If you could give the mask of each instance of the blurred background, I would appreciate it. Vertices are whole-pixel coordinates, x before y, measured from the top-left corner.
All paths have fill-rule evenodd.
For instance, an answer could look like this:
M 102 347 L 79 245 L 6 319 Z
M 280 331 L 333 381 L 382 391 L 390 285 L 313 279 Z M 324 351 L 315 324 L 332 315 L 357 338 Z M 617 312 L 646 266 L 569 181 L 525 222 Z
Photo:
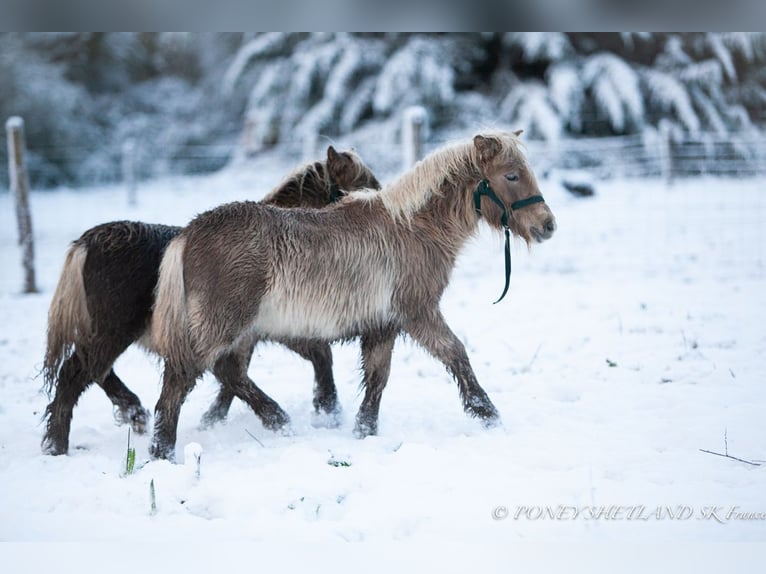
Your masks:
M 166 175 L 208 173 L 270 153 L 299 160 L 321 154 L 329 142 L 353 146 L 384 176 L 401 169 L 404 118 L 412 106 L 420 106 L 422 151 L 487 127 L 522 129 L 538 170 L 585 168 L 598 177 L 761 174 L 766 172 L 766 146 L 762 135 L 766 114 L 766 33 L 531 33 L 0 33 L 0 117 L 20 116 L 25 120 L 28 174 L 33 188 L 75 187 L 117 182 L 125 178 L 126 162 L 139 181 Z M 0 187 L 8 188 L 7 149 L 0 145 Z

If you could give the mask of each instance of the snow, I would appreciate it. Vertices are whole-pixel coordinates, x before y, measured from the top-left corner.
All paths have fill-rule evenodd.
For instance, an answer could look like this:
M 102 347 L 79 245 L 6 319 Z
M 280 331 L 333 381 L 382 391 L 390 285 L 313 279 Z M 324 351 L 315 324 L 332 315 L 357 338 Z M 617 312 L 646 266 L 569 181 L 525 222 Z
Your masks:
M 638 75 L 634 70 L 618 57 L 608 53 L 594 55 L 583 67 L 584 84 L 591 87 L 596 100 L 606 113 L 611 125 L 616 131 L 621 132 L 630 124 L 640 124 L 644 115 L 644 102 L 640 91 Z
M 515 243 L 510 293 L 501 304 L 491 305 L 503 285 L 502 239 L 484 227 L 461 256 L 442 305 L 446 319 L 465 344 L 479 381 L 502 413 L 503 427 L 486 430 L 462 412 L 456 388 L 443 367 L 409 341 L 398 340 L 381 409 L 379 436 L 356 441 L 351 434 L 359 401 L 358 345 L 334 346 L 334 370 L 344 414 L 339 429 L 315 428 L 311 410 L 312 373 L 309 364 L 276 345 L 258 346 L 248 374 L 292 416 L 292 435 L 269 433 L 243 404 L 235 401 L 227 423 L 201 431 L 197 423 L 216 393 L 217 383 L 207 375 L 191 394 L 181 413 L 177 449 L 186 455 L 187 464 L 148 460 L 149 436 L 130 436 L 137 451 L 137 472 L 122 478 L 128 429 L 114 425 L 110 403 L 98 388 L 88 390 L 74 411 L 69 456 L 51 457 L 40 454 L 41 417 L 48 399 L 39 391 L 47 309 L 68 242 L 96 223 L 123 218 L 182 224 L 199 211 L 221 202 L 263 196 L 292 167 L 285 161 L 201 177 L 166 179 L 139 186 L 137 207 L 129 207 L 123 187 L 31 193 L 40 294 L 20 296 L 22 273 L 9 194 L 0 195 L 0 505 L 0 541 L 184 543 L 193 571 L 209 568 L 212 558 L 199 550 L 214 542 L 267 542 L 272 551 L 286 551 L 290 564 L 314 565 L 316 556 L 288 550 L 302 543 L 350 543 L 349 552 L 358 557 L 357 544 L 397 541 L 434 554 L 429 566 L 466 564 L 466 557 L 451 563 L 450 540 L 492 551 L 471 556 L 472 564 L 498 559 L 498 549 L 520 540 L 697 542 L 766 540 L 764 520 L 701 520 L 705 506 L 763 513 L 765 468 L 701 453 L 702 448 L 751 460 L 766 460 L 765 432 L 766 309 L 762 304 L 766 275 L 763 180 L 715 179 L 680 180 L 669 188 L 659 180 L 605 181 L 592 199 L 574 199 L 554 182 L 541 180 L 541 189 L 559 221 L 555 238 L 529 251 Z M 160 371 L 156 359 L 132 347 L 115 365 L 118 373 L 151 409 L 159 396 Z M 601 506 L 644 507 L 647 520 L 584 518 L 586 509 Z M 521 507 L 574 507 L 584 512 L 578 519 L 530 519 Z M 666 508 L 690 507 L 693 519 L 669 520 Z M 156 486 L 157 513 L 150 514 L 149 484 Z M 36 555 L 31 564 L 45 564 L 53 558 Z
M 199 443 L 194 442 L 187 444 L 184 448 L 184 463 L 197 480 L 201 475 L 201 461 L 204 450 L 202 446 Z
M 676 117 L 689 132 L 696 133 L 700 128 L 700 122 L 695 112 L 688 94 L 682 85 L 673 75 L 659 71 L 646 70 L 644 76 L 649 95 L 649 100 L 666 111 L 673 111 Z
M 17 116 L 13 116 L 8 118 L 5 125 L 7 130 L 14 129 L 23 129 L 24 125 L 24 122 L 22 118 Z
M 413 37 L 402 47 L 392 54 L 382 67 L 376 87 L 373 103 L 374 109 L 380 112 L 389 113 L 406 106 L 417 104 L 426 104 L 432 107 L 448 104 L 454 99 L 455 70 L 450 66 L 445 64 L 451 61 L 448 48 L 419 37 Z
M 507 46 L 512 46 L 516 44 L 522 47 L 524 60 L 528 62 L 533 62 L 543 60 L 557 61 L 562 59 L 572 52 L 572 47 L 565 33 L 537 32 L 512 32 L 503 34 L 503 43 Z
M 524 84 L 511 91 L 501 104 L 500 108 L 502 116 L 511 120 L 510 124 L 524 126 L 530 137 L 535 138 L 540 137 L 553 143 L 557 142 L 562 132 L 562 126 L 561 119 L 553 109 L 542 84 L 532 81 Z
M 563 122 L 570 122 L 575 130 L 579 130 L 580 123 L 579 110 L 582 105 L 582 92 L 580 75 L 576 67 L 569 64 L 558 64 L 551 67 L 547 73 L 551 100 L 561 117 Z

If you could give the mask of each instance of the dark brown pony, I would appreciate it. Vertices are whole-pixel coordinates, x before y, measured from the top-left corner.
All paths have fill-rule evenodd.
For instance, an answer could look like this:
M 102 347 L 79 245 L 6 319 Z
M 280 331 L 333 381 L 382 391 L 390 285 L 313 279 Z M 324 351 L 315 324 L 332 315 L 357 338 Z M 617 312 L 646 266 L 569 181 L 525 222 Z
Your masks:
M 112 369 L 115 360 L 135 341 L 151 351 L 151 339 L 145 335 L 150 322 L 161 257 L 170 241 L 182 231 L 180 227 L 122 221 L 100 225 L 87 231 L 70 247 L 49 311 L 47 346 L 43 372 L 48 394 L 55 390 L 55 396 L 46 409 L 47 426 L 42 442 L 43 451 L 50 454 L 65 454 L 68 450 L 71 419 L 74 407 L 83 391 L 93 382 L 101 386 L 115 406 L 115 418 L 120 423 L 129 423 L 137 433 L 145 432 L 149 414 L 135 394 L 129 390 Z M 339 153 L 330 145 L 326 161 L 310 163 L 297 169 L 263 200 L 261 204 L 288 207 L 321 208 L 337 200 L 347 191 L 380 186 L 376 178 L 355 153 Z M 252 348 L 237 362 L 222 360 L 213 372 L 222 384 L 213 404 L 203 417 L 203 426 L 225 418 L 235 394 L 246 401 L 269 428 L 280 428 L 290 420 L 282 409 L 254 385 L 243 384 Z M 332 373 L 332 355 L 328 342 L 295 341 L 287 346 L 312 363 L 315 372 L 314 405 L 316 412 L 328 414 L 327 421 L 330 425 L 340 411 Z
M 356 420 L 355 435 L 362 437 L 376 433 L 380 399 L 389 375 L 394 340 L 402 330 L 442 362 L 457 381 L 465 412 L 492 426 L 500 419 L 494 406 L 477 381 L 462 343 L 448 327 L 438 307 L 461 248 L 477 231 L 481 219 L 498 231 L 507 225 L 528 243 L 549 239 L 555 230 L 555 218 L 543 200 L 516 134 L 493 132 L 435 151 L 383 191 L 356 191 L 333 207 L 317 211 L 280 209 L 251 202 L 230 203 L 200 215 L 169 245 L 162 259 L 151 331 L 155 347 L 166 360 L 162 391 L 156 406 L 152 457 L 173 458 L 180 406 L 202 372 L 263 339 L 287 342 L 306 340 L 338 341 L 361 337 L 364 397 Z

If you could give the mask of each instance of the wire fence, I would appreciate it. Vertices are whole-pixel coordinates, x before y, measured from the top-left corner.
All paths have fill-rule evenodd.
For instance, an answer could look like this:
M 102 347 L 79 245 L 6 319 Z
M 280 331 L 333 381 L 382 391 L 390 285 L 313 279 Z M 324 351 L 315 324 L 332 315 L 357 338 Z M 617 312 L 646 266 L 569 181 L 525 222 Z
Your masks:
M 563 140 L 556 144 L 548 145 L 533 142 L 528 145 L 531 157 L 538 153 L 548 156 L 547 162 L 551 168 L 589 170 L 602 177 L 635 177 L 660 176 L 669 179 L 702 175 L 725 176 L 749 176 L 766 174 L 766 141 L 761 133 L 749 133 L 729 136 L 709 134 L 675 140 L 659 136 L 633 136 Z
M 766 140 L 760 132 L 726 136 L 707 134 L 676 140 L 659 136 L 632 136 L 563 139 L 553 142 L 526 140 L 527 154 L 537 172 L 544 173 L 550 170 L 584 170 L 599 178 L 626 177 L 663 177 L 669 179 L 703 175 L 722 176 L 745 176 L 766 175 Z M 143 152 L 140 144 L 133 147 L 135 155 L 129 162 L 119 154 L 105 154 L 103 148 L 92 146 L 32 148 L 28 150 L 28 172 L 32 181 L 55 182 L 66 175 L 57 165 L 77 166 L 77 180 L 86 185 L 125 181 L 131 178 L 138 181 L 174 174 L 200 174 L 214 172 L 234 163 L 242 164 L 264 152 L 245 150 L 239 138 L 232 136 L 231 144 L 189 144 L 170 153 Z M 381 140 L 349 141 L 360 155 L 385 178 L 396 175 L 403 169 L 402 144 Z M 283 147 L 286 160 L 302 161 L 307 152 L 301 142 L 290 142 Z M 0 186 L 8 190 L 8 164 L 4 152 L 0 168 Z M 434 138 L 421 143 L 422 153 L 426 154 L 446 142 L 442 139 Z M 132 165 L 133 174 L 125 173 L 125 165 Z M 316 157 L 324 152 L 316 149 Z
M 727 136 L 712 134 L 702 134 L 696 137 L 672 140 L 659 134 L 645 136 L 637 135 L 615 137 L 575 138 L 562 139 L 556 142 L 533 140 L 525 140 L 527 155 L 537 173 L 546 173 L 552 170 L 580 170 L 590 172 L 594 177 L 607 179 L 617 177 L 631 178 L 660 177 L 669 179 L 709 175 L 714 176 L 749 176 L 766 175 L 766 139 L 760 132 Z M 370 142 L 357 146 L 362 158 L 373 158 L 386 157 L 386 170 L 398 171 L 402 168 L 401 153 L 384 142 Z M 443 144 L 444 140 L 435 139 L 425 142 L 423 146 L 424 153 L 428 153 Z

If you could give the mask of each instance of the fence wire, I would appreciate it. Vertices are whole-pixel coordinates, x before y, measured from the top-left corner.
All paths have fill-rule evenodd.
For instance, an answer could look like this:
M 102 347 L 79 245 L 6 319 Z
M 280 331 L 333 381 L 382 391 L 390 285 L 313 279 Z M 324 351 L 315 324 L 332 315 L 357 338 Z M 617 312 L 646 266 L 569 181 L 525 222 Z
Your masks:
M 600 178 L 623 177 L 664 177 L 668 179 L 703 175 L 720 176 L 745 176 L 766 175 L 766 138 L 756 132 L 732 135 L 704 134 L 675 141 L 658 137 L 652 139 L 639 135 L 611 137 L 561 139 L 555 142 L 529 140 L 525 142 L 529 157 L 536 171 L 543 173 L 555 169 L 587 171 Z M 50 162 L 79 166 L 77 177 L 84 185 L 123 181 L 125 177 L 123 158 L 118 155 L 105 157 L 102 149 L 95 146 L 58 147 L 50 146 L 43 149 L 29 149 L 27 159 L 30 180 L 54 183 L 71 175 L 66 168 L 54 166 Z M 138 181 L 171 174 L 199 174 L 217 171 L 234 162 L 247 162 L 247 158 L 256 156 L 261 152 L 244 150 L 238 137 L 232 137 L 232 144 L 193 144 L 166 154 L 141 154 L 140 149 L 134 159 L 135 177 Z M 385 140 L 356 142 L 347 138 L 358 153 L 385 178 L 402 171 L 402 145 Z M 300 161 L 305 150 L 304 142 L 287 142 L 284 147 L 286 157 Z M 0 184 L 7 190 L 9 186 L 7 156 L 3 148 L 0 170 Z M 431 139 L 423 143 L 422 150 L 426 154 L 445 143 L 444 139 Z M 317 150 L 317 158 L 322 150 Z

